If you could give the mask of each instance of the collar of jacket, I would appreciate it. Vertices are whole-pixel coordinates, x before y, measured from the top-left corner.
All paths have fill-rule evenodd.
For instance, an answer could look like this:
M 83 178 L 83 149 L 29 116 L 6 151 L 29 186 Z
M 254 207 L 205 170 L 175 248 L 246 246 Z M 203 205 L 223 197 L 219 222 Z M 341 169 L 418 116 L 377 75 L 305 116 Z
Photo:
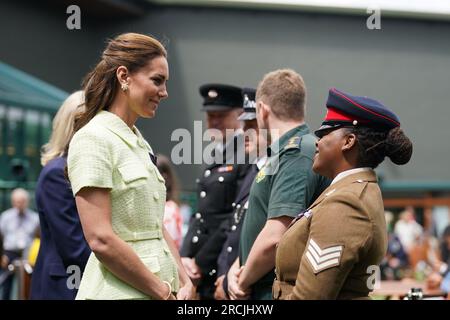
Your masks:
M 326 188 L 322 193 L 314 202 L 308 209 L 312 209 L 320 203 L 329 195 L 335 191 L 333 190 L 337 190 L 345 186 L 356 182 L 359 183 L 364 182 L 368 182 L 377 183 L 378 181 L 377 176 L 374 170 L 368 170 L 366 171 L 358 172 L 347 176 L 343 178 L 331 185 Z
M 98 113 L 96 117 L 96 121 L 100 124 L 123 140 L 125 143 L 134 148 L 136 148 L 138 145 L 146 149 L 153 154 L 153 152 L 149 144 L 145 140 L 136 126 L 133 126 L 133 130 L 119 117 L 113 113 L 103 110 Z
M 268 156 L 272 156 L 279 153 L 290 141 L 291 139 L 292 138 L 296 136 L 300 137 L 309 133 L 310 133 L 309 126 L 305 123 L 302 124 L 290 130 L 284 134 L 276 141 L 271 144 L 267 149 L 267 154 Z

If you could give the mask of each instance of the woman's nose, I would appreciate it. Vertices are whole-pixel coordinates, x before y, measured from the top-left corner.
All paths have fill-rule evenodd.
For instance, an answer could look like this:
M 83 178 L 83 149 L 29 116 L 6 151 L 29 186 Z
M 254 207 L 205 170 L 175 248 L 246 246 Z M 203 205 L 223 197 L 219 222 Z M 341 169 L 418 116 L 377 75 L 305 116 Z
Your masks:
M 168 93 L 167 88 L 164 88 L 159 94 L 161 99 L 164 99 L 168 97 Z

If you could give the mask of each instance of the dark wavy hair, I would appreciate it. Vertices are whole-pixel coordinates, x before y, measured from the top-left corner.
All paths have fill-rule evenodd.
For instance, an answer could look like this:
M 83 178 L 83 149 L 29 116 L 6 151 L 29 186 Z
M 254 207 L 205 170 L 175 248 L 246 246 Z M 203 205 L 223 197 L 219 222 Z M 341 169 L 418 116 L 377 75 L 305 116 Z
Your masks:
M 357 139 L 358 153 L 358 167 L 366 167 L 375 168 L 384 160 L 386 156 L 394 163 L 398 165 L 402 165 L 408 163 L 411 158 L 413 150 L 413 146 L 411 141 L 399 126 L 388 131 L 382 131 L 367 127 L 352 127 L 347 128 L 348 132 L 355 134 Z

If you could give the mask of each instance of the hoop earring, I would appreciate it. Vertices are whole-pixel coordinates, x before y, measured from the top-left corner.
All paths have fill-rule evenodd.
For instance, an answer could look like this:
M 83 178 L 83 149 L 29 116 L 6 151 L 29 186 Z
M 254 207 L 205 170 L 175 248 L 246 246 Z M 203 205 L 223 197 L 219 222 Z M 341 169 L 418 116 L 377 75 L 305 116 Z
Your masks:
M 121 84 L 121 88 L 123 91 L 127 91 L 129 87 L 128 88 L 128 83 L 123 83 Z

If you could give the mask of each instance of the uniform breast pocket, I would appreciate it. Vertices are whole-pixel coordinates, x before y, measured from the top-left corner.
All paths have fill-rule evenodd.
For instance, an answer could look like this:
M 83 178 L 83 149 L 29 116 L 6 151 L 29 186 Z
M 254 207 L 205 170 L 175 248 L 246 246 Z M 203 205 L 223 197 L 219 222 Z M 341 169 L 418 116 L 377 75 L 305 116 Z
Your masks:
M 128 165 L 119 167 L 118 170 L 119 171 L 123 181 L 127 187 L 138 187 L 145 184 L 147 181 L 149 174 L 148 172 L 142 165 L 138 164 L 134 164 L 132 165 Z

